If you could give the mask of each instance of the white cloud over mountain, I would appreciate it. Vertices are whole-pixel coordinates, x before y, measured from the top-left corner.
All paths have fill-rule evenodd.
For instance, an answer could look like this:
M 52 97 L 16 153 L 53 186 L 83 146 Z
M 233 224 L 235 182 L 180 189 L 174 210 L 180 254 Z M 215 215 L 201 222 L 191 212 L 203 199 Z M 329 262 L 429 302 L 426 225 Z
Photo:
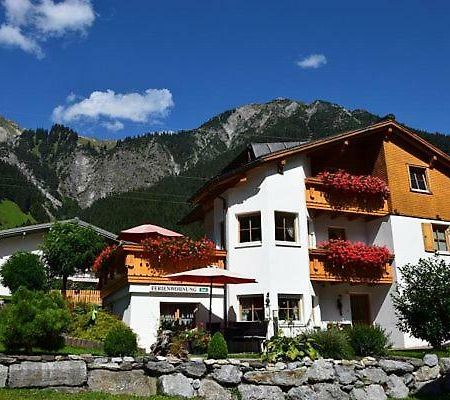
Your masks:
M 327 64 L 327 60 L 324 54 L 312 54 L 308 56 L 299 61 L 297 61 L 297 64 L 300 68 L 305 69 L 316 69 L 322 66 Z

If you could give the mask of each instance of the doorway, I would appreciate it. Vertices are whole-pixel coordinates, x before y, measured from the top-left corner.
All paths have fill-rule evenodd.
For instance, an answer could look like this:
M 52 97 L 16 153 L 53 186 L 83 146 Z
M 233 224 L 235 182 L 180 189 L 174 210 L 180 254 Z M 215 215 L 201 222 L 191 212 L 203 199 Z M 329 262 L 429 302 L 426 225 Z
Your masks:
M 350 294 L 350 300 L 352 319 L 352 324 L 362 324 L 371 325 L 372 323 L 370 313 L 370 309 L 369 294 Z

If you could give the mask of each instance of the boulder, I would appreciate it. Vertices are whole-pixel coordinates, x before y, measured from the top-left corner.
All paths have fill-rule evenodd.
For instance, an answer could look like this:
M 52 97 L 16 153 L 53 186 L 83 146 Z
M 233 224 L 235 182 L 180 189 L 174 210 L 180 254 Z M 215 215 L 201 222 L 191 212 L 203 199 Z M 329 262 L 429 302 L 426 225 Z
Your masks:
M 439 360 L 436 354 L 426 354 L 423 358 L 423 362 L 425 366 L 433 367 L 437 365 L 438 365 Z
M 358 377 L 366 384 L 383 384 L 387 382 L 388 377 L 384 370 L 380 368 L 374 368 L 370 367 L 372 368 L 368 368 L 358 371 L 357 373 Z
M 122 371 L 114 372 L 96 369 L 91 371 L 88 376 L 88 386 L 91 391 L 107 392 L 113 394 L 126 394 L 140 396 L 149 396 L 156 395 L 157 391 L 157 378 L 146 376 L 143 371 L 136 370 L 132 371 Z
M 74 361 L 59 361 L 43 363 L 44 362 L 32 362 L 26 361 L 19 364 L 12 364 L 9 368 L 9 377 L 8 386 L 12 388 L 39 387 L 66 386 L 81 386 L 87 381 L 87 371 L 85 362 L 76 360 Z
M 356 377 L 354 365 L 335 365 L 335 372 L 339 382 L 342 385 L 347 385 L 351 384 L 357 380 L 357 375 Z
M 339 384 L 323 383 L 319 383 L 314 385 L 314 389 L 317 395 L 317 400 L 349 400 L 349 395 L 340 389 Z
M 387 398 L 382 386 L 375 384 L 373 384 L 363 388 L 355 388 L 351 391 L 350 396 L 351 400 L 386 400 Z
M 252 371 L 244 373 L 244 380 L 250 383 L 254 384 L 269 385 L 273 385 L 287 387 L 298 386 L 303 385 L 307 380 L 306 371 L 306 367 L 290 370 L 268 371 Z
M 409 395 L 409 390 L 405 383 L 404 383 L 403 379 L 395 375 L 390 375 L 387 382 L 386 394 L 391 398 L 398 399 L 403 399 L 408 397 Z
M 422 382 L 429 381 L 435 379 L 439 376 L 440 370 L 439 364 L 433 367 L 430 367 L 425 365 L 421 367 L 414 373 L 414 374 L 416 382 Z
M 192 386 L 192 379 L 186 377 L 180 373 L 169 375 L 163 375 L 158 378 L 158 382 L 159 392 L 164 395 L 173 396 L 177 396 L 189 398 L 194 396 L 194 390 Z
M 254 385 L 242 384 L 238 386 L 238 390 L 240 395 L 241 400 L 283 400 L 285 399 L 284 395 L 282 391 L 279 387 L 275 386 L 262 386 Z
M 198 391 L 198 395 L 202 398 L 206 400 L 232 400 L 232 396 L 230 392 L 226 389 L 213 380 L 209 379 L 203 379 L 200 384 Z
M 314 390 L 307 386 L 298 386 L 300 387 L 295 387 L 291 388 L 287 394 L 287 399 L 290 400 L 318 400 L 318 396 L 316 392 L 314 392 Z
M 203 377 L 206 373 L 206 366 L 203 362 L 199 362 L 192 361 L 182 364 L 179 368 L 183 374 L 189 377 L 194 378 L 199 378 Z
M 312 383 L 321 382 L 332 381 L 335 375 L 333 364 L 329 361 L 323 359 L 319 359 L 314 361 L 312 365 L 308 368 L 307 375 L 308 381 Z
M 6 382 L 8 375 L 8 367 L 4 366 L 5 365 L 0 365 L 0 388 L 4 388 L 6 386 Z
M 170 363 L 166 361 L 149 361 L 145 366 L 145 367 L 149 374 L 154 375 L 160 375 L 173 373 L 175 370 L 175 366 Z
M 413 372 L 414 371 L 414 367 L 411 363 L 402 361 L 392 360 L 383 359 L 378 362 L 379 367 L 381 367 L 385 372 L 390 373 L 394 373 L 398 375 L 400 374 L 401 375 L 409 372 Z
M 242 378 L 243 374 L 237 366 L 229 365 L 224 365 L 218 368 L 213 372 L 212 377 L 218 382 L 225 385 L 236 385 L 240 383 Z
M 440 363 L 441 371 L 442 374 L 446 374 L 450 372 L 450 358 L 448 358 L 444 357 L 440 359 Z

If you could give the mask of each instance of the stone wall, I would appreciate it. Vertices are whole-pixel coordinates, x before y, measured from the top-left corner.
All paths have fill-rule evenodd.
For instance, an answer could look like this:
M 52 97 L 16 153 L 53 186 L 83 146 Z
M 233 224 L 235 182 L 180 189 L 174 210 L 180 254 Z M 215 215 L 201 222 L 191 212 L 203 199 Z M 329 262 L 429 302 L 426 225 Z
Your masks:
M 0 387 L 19 388 L 50 388 L 72 392 L 85 391 L 101 391 L 116 394 L 133 394 L 146 396 L 158 393 L 186 397 L 198 396 L 210 400 L 230 400 L 239 398 L 243 400 L 330 400 L 381 400 L 389 397 L 401 399 L 418 392 L 433 394 L 450 391 L 450 358 L 439 358 L 431 353 L 422 359 L 382 359 L 366 358 L 356 361 L 318 359 L 314 361 L 307 359 L 300 362 L 268 364 L 257 361 L 224 360 L 186 361 L 149 357 L 132 357 L 114 358 L 83 356 L 12 356 L 0 355 Z

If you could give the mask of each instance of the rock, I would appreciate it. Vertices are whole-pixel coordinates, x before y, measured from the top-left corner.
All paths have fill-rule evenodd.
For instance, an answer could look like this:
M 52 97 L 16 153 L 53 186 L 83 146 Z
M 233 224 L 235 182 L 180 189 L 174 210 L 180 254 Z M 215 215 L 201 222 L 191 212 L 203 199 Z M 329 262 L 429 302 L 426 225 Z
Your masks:
M 217 369 L 213 372 L 212 377 L 218 382 L 225 385 L 236 385 L 240 383 L 242 378 L 243 374 L 238 367 L 231 365 L 224 365 Z
M 392 360 L 383 359 L 378 362 L 379 367 L 381 367 L 385 372 L 390 373 L 400 374 L 401 375 L 409 372 L 413 372 L 414 371 L 414 367 L 411 363 L 402 361 Z
M 279 370 L 283 370 L 286 369 L 286 364 L 283 362 L 278 362 L 274 365 L 275 369 Z
M 283 400 L 285 399 L 284 395 L 282 391 L 279 387 L 275 386 L 260 386 L 254 385 L 242 384 L 238 386 L 238 390 L 240 395 L 241 400 Z
M 404 382 L 408 387 L 414 380 L 414 376 L 410 373 L 408 373 L 402 376 Z
M 382 384 L 386 383 L 388 378 L 386 373 L 385 373 L 383 369 L 379 368 L 374 368 L 370 367 L 372 368 L 368 368 L 358 371 L 357 373 L 358 377 L 366 384 Z
M 200 387 L 200 380 L 198 379 L 194 379 L 192 382 L 192 386 L 194 390 L 198 390 Z
M 423 361 L 424 365 L 431 367 L 438 365 L 439 360 L 436 354 L 427 354 L 423 357 Z
M 89 365 L 89 369 L 103 369 L 113 371 L 119 371 L 121 368 L 118 364 L 110 362 L 109 362 L 102 364 L 94 363 Z
M 314 390 L 307 386 L 298 386 L 300 387 L 295 387 L 291 388 L 287 394 L 287 399 L 290 400 L 318 400 L 318 396 Z
M 351 384 L 357 380 L 357 377 L 356 377 L 354 365 L 335 365 L 335 372 L 339 382 L 342 385 L 347 385 Z
M 334 378 L 335 374 L 334 369 L 332 363 L 323 359 L 319 359 L 314 361 L 312 365 L 308 368 L 307 375 L 308 381 L 312 383 L 330 381 Z
M 232 400 L 232 396 L 230 392 L 226 389 L 213 380 L 209 379 L 204 379 L 200 381 L 200 385 L 198 391 L 198 395 L 202 398 L 206 400 Z
M 135 361 L 134 357 L 129 356 L 125 356 L 124 358 L 123 356 L 123 362 L 134 363 Z
M 195 362 L 191 361 L 183 364 L 179 367 L 180 371 L 185 375 L 192 378 L 199 378 L 203 377 L 206 373 L 206 367 L 204 363 L 202 362 Z
M 16 358 L 5 356 L 1 355 L 3 356 L 0 356 L 0 364 L 5 365 L 9 365 L 14 363 L 15 361 L 16 363 Z
M 354 388 L 351 392 L 349 397 L 353 400 L 386 400 L 387 398 L 382 386 L 376 384 L 372 384 L 364 388 Z
M 421 367 L 414 373 L 414 374 L 416 381 L 416 382 L 420 382 L 429 381 L 435 379 L 439 376 L 440 368 L 438 365 L 431 367 L 425 365 Z
M 415 387 L 414 394 L 419 394 L 420 396 L 424 395 L 433 399 L 434 397 L 439 395 L 442 394 L 442 386 L 440 381 L 438 380 L 434 380 L 436 381 L 415 382 Z
M 317 400 L 349 400 L 349 395 L 340 389 L 338 384 L 323 383 L 319 383 L 314 385 L 314 389 L 317 395 Z
M 149 361 L 145 366 L 146 370 L 152 375 L 156 375 L 169 374 L 175 371 L 175 367 L 173 365 L 166 361 Z
M 440 361 L 441 373 L 443 374 L 448 374 L 446 373 L 450 372 L 450 358 L 444 358 L 446 357 L 442 358 L 441 357 Z
M 109 361 L 107 357 L 95 357 L 93 363 L 96 364 L 105 364 L 109 362 L 107 361 Z
M 303 364 L 303 363 L 299 361 L 294 361 L 296 362 L 291 362 L 287 364 L 287 369 L 291 370 L 294 369 L 298 368 L 304 365 Z
M 398 399 L 403 399 L 408 397 L 409 395 L 409 390 L 405 383 L 404 383 L 403 379 L 395 375 L 390 375 L 387 382 L 386 394 L 391 398 Z
M 12 364 L 9 368 L 9 381 L 8 386 L 12 388 L 37 387 L 66 386 L 81 386 L 87 381 L 87 371 L 85 361 L 59 361 L 43 363 L 44 362 L 32 362 L 26 361 L 19 364 Z
M 281 386 L 285 387 L 298 386 L 303 385 L 307 380 L 306 371 L 306 367 L 290 370 L 268 371 L 252 371 L 244 373 L 244 380 L 252 384 L 271 385 Z
M 112 372 L 98 369 L 90 371 L 88 378 L 88 386 L 91 391 L 107 392 L 113 394 L 127 394 L 139 396 L 149 396 L 156 395 L 157 391 L 157 378 L 146 376 L 143 371 L 133 370 L 135 371 L 126 371 Z
M 177 396 L 189 398 L 194 396 L 194 390 L 192 386 L 192 379 L 186 377 L 180 373 L 169 375 L 163 375 L 158 378 L 158 385 L 160 393 L 164 395 L 173 396 Z
M 8 367 L 4 366 L 5 365 L 0 365 L 0 388 L 4 388 L 6 386 L 6 382 L 8 375 Z

